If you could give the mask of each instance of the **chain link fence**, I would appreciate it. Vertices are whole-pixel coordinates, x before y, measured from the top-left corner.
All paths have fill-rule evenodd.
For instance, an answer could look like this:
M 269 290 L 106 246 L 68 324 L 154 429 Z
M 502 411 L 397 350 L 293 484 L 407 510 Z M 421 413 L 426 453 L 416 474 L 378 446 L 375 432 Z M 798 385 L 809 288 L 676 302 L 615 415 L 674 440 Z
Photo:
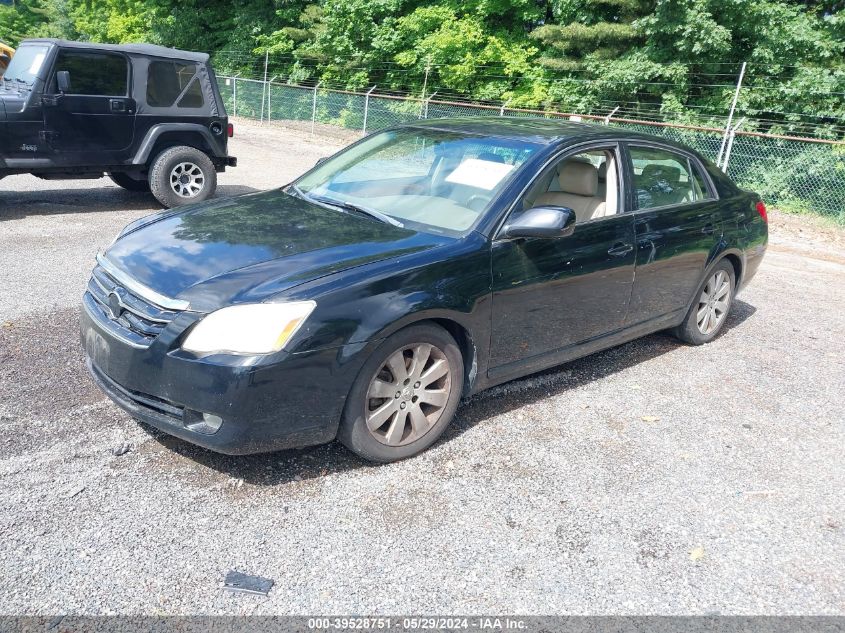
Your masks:
M 327 125 L 342 130 L 355 130 L 364 133 L 425 118 L 480 116 L 536 117 L 570 119 L 578 116 L 583 120 L 650 134 L 688 145 L 720 165 L 741 187 L 757 191 L 769 205 L 790 211 L 825 215 L 845 224 L 845 142 L 834 142 L 739 131 L 736 126 L 731 136 L 721 129 L 569 113 L 517 109 L 491 105 L 440 100 L 436 93 L 424 99 L 401 94 L 355 92 L 285 84 L 235 77 L 219 77 L 220 87 L 228 112 L 232 115 L 260 120 L 277 121 L 313 131 L 319 123 L 323 132 Z

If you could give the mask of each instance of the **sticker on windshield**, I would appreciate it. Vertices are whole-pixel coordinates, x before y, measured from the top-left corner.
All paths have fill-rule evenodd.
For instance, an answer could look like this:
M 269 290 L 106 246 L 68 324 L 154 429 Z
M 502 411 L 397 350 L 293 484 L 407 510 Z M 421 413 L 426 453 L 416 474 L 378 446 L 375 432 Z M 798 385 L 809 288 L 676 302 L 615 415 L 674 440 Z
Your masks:
M 478 159 L 466 159 L 444 180 L 448 182 L 466 185 L 487 190 L 492 190 L 513 170 L 513 166 L 503 163 Z
M 38 73 L 45 58 L 46 54 L 44 52 L 36 54 L 28 71 L 29 75 L 35 75 Z

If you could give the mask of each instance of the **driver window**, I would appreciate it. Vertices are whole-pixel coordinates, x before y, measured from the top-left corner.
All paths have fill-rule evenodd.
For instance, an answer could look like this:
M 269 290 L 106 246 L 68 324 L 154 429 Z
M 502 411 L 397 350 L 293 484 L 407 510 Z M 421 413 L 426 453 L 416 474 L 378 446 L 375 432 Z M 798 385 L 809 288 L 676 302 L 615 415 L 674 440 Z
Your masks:
M 523 209 L 545 205 L 569 207 L 575 212 L 577 224 L 617 214 L 619 210 L 618 163 L 614 149 L 595 149 L 567 157 L 548 167 L 535 182 L 524 197 L 522 205 Z

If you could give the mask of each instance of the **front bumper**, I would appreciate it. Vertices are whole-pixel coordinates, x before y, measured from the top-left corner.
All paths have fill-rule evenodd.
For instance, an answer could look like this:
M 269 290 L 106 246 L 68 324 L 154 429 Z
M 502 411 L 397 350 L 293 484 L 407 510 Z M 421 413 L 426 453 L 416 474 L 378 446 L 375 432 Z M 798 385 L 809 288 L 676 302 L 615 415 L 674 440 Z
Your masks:
M 249 454 L 324 443 L 334 439 L 349 389 L 363 361 L 356 345 L 295 354 L 278 353 L 271 358 L 219 356 L 197 358 L 180 350 L 175 344 L 186 323 L 178 318 L 148 347 L 138 347 L 117 337 L 109 329 L 109 324 L 84 301 L 81 319 L 81 338 L 89 371 L 96 384 L 119 406 L 134 417 L 165 432 L 214 451 L 229 454 Z M 195 419 L 196 412 L 212 414 L 224 419 L 220 429 L 210 436 L 190 429 L 185 424 Z

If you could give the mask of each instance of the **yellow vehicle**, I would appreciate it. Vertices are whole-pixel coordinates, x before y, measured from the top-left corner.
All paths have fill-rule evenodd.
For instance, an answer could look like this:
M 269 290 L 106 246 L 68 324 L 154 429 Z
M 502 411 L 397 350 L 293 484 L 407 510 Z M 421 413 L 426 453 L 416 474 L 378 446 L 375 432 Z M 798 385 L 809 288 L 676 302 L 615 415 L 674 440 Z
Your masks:
M 0 77 L 2 77 L 15 51 L 13 48 L 1 41 L 0 42 Z

